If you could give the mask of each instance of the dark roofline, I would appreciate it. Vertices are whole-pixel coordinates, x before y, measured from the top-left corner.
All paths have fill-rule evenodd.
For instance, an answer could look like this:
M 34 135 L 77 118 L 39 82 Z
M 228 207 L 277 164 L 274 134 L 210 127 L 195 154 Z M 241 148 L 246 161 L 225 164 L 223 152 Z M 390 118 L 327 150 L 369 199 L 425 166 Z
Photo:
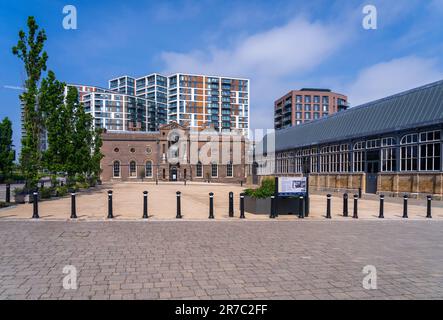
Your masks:
M 331 89 L 314 88 L 313 88 L 302 88 L 298 91 L 307 91 L 322 92 L 332 92 Z

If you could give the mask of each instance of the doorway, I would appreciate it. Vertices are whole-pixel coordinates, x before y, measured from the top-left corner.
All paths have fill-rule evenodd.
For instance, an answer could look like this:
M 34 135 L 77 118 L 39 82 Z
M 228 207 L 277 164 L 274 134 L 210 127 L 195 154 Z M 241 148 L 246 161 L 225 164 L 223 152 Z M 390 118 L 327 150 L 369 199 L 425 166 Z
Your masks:
M 378 150 L 376 151 L 368 151 L 366 157 L 366 193 L 370 193 L 375 194 L 377 191 L 377 184 L 378 174 L 380 170 L 380 151 Z
M 177 181 L 178 177 L 177 176 L 177 167 L 175 166 L 171 166 L 170 169 L 170 181 Z

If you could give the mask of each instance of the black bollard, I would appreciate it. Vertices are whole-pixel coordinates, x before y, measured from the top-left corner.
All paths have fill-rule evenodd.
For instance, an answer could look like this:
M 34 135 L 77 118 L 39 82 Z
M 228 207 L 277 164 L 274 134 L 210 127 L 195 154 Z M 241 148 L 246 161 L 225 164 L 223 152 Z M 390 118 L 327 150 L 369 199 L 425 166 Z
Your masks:
M 181 211 L 181 192 L 179 191 L 176 192 L 177 205 L 176 212 L 177 210 L 176 215 L 176 219 L 180 219 L 182 218 Z
M 343 196 L 343 215 L 344 217 L 348 217 L 348 195 L 346 192 Z
M 241 183 L 241 188 L 243 185 L 243 180 L 241 180 L 240 185 Z
M 276 217 L 275 212 L 275 197 L 273 194 L 271 197 L 271 208 L 270 217 L 268 218 L 274 219 Z
M 299 218 L 304 219 L 305 215 L 304 208 L 304 198 L 305 197 L 301 196 L 299 198 Z
M 44 181 L 41 181 L 40 188 L 43 189 L 45 184 Z
M 158 179 L 156 179 L 156 185 L 158 185 Z
M 403 214 L 402 218 L 408 218 L 408 196 L 406 195 L 404 195 L 403 208 Z
M 5 198 L 6 203 L 10 203 L 10 184 L 6 184 L 6 200 Z
M 233 192 L 229 192 L 229 217 L 234 217 L 234 203 Z
M 427 213 L 426 218 L 432 218 L 431 209 L 432 196 L 430 195 L 428 195 L 427 198 Z
M 38 192 L 33 192 L 33 214 L 32 218 L 35 219 L 39 219 L 38 204 Z
M 209 194 L 209 219 L 214 219 L 214 215 L 213 200 L 214 194 L 215 193 L 211 192 Z
M 112 199 L 113 195 L 112 197 L 113 192 L 110 189 L 108 192 L 108 214 L 107 218 L 109 219 L 113 219 L 114 218 L 113 215 L 113 208 Z
M 143 204 L 143 219 L 148 219 L 148 191 L 144 191 L 143 194 L 144 201 Z
M 186 186 L 186 182 L 187 183 L 185 178 L 184 183 L 185 187 Z
M 362 195 L 362 188 L 360 188 L 362 187 L 358 188 L 358 198 L 361 199 Z
M 77 218 L 76 211 L 76 196 L 75 192 L 72 192 L 71 195 L 71 214 L 70 218 L 72 219 L 76 219 Z
M 245 218 L 245 214 L 244 209 L 245 211 L 244 204 L 244 193 L 241 193 L 240 196 L 240 219 L 244 219 Z
M 353 217 L 354 219 L 358 219 L 358 198 L 359 198 L 357 194 L 354 195 L 354 200 Z
M 331 219 L 331 194 L 327 194 L 327 202 L 326 217 L 327 219 Z
M 381 194 L 380 197 L 380 202 L 379 215 L 378 219 L 379 218 L 383 219 L 384 217 L 384 195 Z

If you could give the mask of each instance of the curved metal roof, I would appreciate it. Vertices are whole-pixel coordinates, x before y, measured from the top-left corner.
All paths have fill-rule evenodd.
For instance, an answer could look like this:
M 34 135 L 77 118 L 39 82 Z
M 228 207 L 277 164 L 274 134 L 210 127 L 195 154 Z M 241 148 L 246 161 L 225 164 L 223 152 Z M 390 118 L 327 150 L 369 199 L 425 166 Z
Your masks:
M 313 145 L 386 133 L 409 128 L 420 127 L 434 124 L 443 123 L 443 80 L 391 96 L 342 111 L 327 117 L 299 125 L 276 131 L 275 150 L 278 151 Z

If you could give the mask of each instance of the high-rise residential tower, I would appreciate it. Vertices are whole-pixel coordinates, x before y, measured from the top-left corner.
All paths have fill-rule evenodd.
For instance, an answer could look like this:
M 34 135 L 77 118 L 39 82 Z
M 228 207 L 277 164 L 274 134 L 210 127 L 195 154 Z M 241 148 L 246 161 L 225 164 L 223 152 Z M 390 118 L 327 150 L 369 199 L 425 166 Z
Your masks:
M 300 124 L 324 117 L 339 111 L 347 109 L 349 105 L 346 96 L 327 89 L 303 88 L 304 89 L 291 91 L 282 97 L 276 100 L 274 104 L 274 126 L 276 130 Z
M 248 79 L 214 76 L 183 74 L 179 73 L 168 76 L 155 73 L 136 78 L 125 75 L 109 80 L 109 88 L 105 89 L 96 86 L 74 85 L 79 91 L 80 101 L 84 103 L 86 111 L 94 117 L 94 126 L 113 131 L 158 131 L 161 125 L 171 122 L 176 122 L 183 125 L 188 124 L 191 130 L 201 130 L 207 128 L 212 128 L 219 132 L 237 131 L 245 135 L 248 135 L 249 123 L 250 88 Z
M 249 128 L 249 79 L 243 79 L 214 76 L 196 75 L 178 73 L 168 77 L 168 121 L 174 121 L 181 124 L 188 123 L 191 129 L 200 129 L 208 127 L 212 127 L 219 132 L 223 132 L 237 130 L 246 135 Z

